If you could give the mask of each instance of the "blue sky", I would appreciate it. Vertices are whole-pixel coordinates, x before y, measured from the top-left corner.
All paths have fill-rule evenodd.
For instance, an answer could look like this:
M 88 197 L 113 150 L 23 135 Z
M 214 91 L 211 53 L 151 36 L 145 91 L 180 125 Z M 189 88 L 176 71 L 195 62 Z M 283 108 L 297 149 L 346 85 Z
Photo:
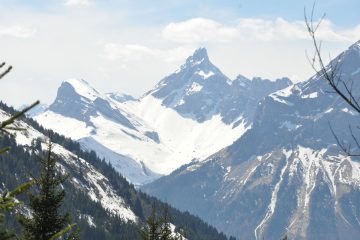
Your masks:
M 14 65 L 14 71 L 2 83 L 2 99 L 16 106 L 38 98 L 47 104 L 51 102 L 61 81 L 68 78 L 83 78 L 102 91 L 107 92 L 117 91 L 139 96 L 157 83 L 163 77 L 177 69 L 196 48 L 203 46 L 207 47 L 211 60 L 232 79 L 241 74 L 250 78 L 256 76 L 272 79 L 285 76 L 297 81 L 305 80 L 313 74 L 305 56 L 305 51 L 311 51 L 311 45 L 303 25 L 303 10 L 305 6 L 310 10 L 313 4 L 312 0 L 186 0 L 52 0 L 4 1 L 0 0 L 0 44 L 2 59 Z M 316 17 L 326 13 L 326 19 L 318 36 L 324 41 L 325 53 L 338 54 L 360 38 L 360 0 L 317 0 Z M 23 85 L 29 86 L 19 97 L 13 94 L 11 90 Z
M 209 17 L 218 20 L 224 19 L 229 20 L 233 18 L 240 17 L 272 18 L 281 16 L 290 20 L 298 20 L 303 18 L 303 7 L 311 8 L 314 2 L 313 0 L 221 0 L 155 0 L 151 1 L 147 0 L 103 0 L 101 1 L 96 1 L 96 6 L 104 11 L 127 12 L 129 22 L 144 24 L 160 24 L 176 20 L 180 21 L 193 17 Z M 316 3 L 318 13 L 326 13 L 331 20 L 342 26 L 352 26 L 360 21 L 360 14 L 355 10 L 360 8 L 360 1 L 356 0 L 317 0 Z M 63 6 L 63 1 L 55 0 L 29 0 L 25 1 L 19 0 L 16 1 L 0 0 L 1 5 L 9 7 L 13 9 L 26 8 L 36 11 L 58 11 L 67 10 Z M 144 23 L 139 17 L 143 17 L 148 20 Z

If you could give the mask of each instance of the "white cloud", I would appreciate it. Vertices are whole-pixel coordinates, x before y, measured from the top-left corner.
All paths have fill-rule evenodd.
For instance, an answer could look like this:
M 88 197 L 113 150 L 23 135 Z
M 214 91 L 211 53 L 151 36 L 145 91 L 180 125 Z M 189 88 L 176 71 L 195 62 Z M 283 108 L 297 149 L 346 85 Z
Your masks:
M 31 38 L 35 36 L 36 32 L 36 30 L 34 29 L 21 26 L 17 25 L 13 25 L 15 26 L 0 26 L 0 36 L 7 36 L 19 38 Z
M 256 18 L 247 18 L 239 19 L 235 24 L 227 26 L 211 19 L 195 18 L 181 22 L 173 23 L 168 24 L 162 31 L 162 35 L 165 40 L 181 43 L 194 43 L 217 42 L 225 42 L 242 40 L 245 41 L 260 41 L 303 40 L 309 38 L 305 25 L 303 21 L 295 21 L 291 22 L 282 18 L 278 18 L 273 20 L 267 20 Z M 330 20 L 325 19 L 320 26 L 318 33 L 319 39 L 328 41 L 339 42 L 352 42 L 358 40 L 360 37 L 360 25 L 353 28 L 340 31 L 336 31 Z
M 109 43 L 105 43 L 104 46 L 104 57 L 109 60 L 113 61 L 117 60 L 123 62 L 139 61 L 143 61 L 147 59 L 154 59 L 161 60 L 167 62 L 175 62 L 184 60 L 188 56 L 193 52 L 194 48 L 192 47 L 178 47 L 166 49 L 151 48 L 143 45 L 133 44 L 125 44 Z
M 126 62 L 130 61 L 143 59 L 145 57 L 151 56 L 155 56 L 157 51 L 150 48 L 141 45 L 133 44 L 126 44 L 106 43 L 104 46 L 105 56 L 107 59 L 112 60 L 120 60 Z
M 66 6 L 90 6 L 94 4 L 92 1 L 88 0 L 65 0 L 64 2 Z
M 195 18 L 186 21 L 175 23 L 174 22 L 169 24 L 163 29 L 162 34 L 165 39 L 168 40 L 180 43 L 198 43 L 215 41 L 219 42 L 224 42 L 232 40 L 236 38 L 238 34 L 237 28 L 231 27 L 227 27 L 213 20 L 202 18 Z

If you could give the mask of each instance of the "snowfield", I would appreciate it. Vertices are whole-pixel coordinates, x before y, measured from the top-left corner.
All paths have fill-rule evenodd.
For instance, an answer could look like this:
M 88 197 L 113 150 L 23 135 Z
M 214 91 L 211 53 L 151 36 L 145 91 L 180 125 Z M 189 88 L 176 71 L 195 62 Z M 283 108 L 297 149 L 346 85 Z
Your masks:
M 58 155 L 62 161 L 72 168 L 77 169 L 81 168 L 84 175 L 85 183 L 84 181 L 74 178 L 69 179 L 74 186 L 87 193 L 92 200 L 101 204 L 103 208 L 108 210 L 110 213 L 118 216 L 125 221 L 137 222 L 137 217 L 125 203 L 124 201 L 111 186 L 108 179 L 94 168 L 94 167 L 83 159 L 78 157 L 58 144 L 53 144 L 53 150 L 54 154 Z M 22 121 L 16 121 L 15 126 L 26 129 L 26 131 L 20 131 L 15 133 L 15 137 L 17 144 L 24 146 L 31 146 L 32 141 L 38 139 L 43 139 L 42 148 L 46 150 L 48 138 L 41 133 Z M 9 118 L 8 114 L 1 110 L 0 111 L 0 122 L 1 122 Z M 58 166 L 59 170 L 63 173 L 67 173 L 67 167 L 59 161 Z

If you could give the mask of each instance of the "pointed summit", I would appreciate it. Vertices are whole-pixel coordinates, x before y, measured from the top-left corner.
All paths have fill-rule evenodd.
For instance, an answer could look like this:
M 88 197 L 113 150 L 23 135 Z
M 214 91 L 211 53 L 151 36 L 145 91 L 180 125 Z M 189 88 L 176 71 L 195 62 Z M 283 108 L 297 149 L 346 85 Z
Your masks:
M 208 54 L 206 48 L 203 47 L 196 49 L 193 55 L 187 58 L 186 62 L 189 63 L 200 63 L 204 61 L 208 62 L 209 61 Z
M 95 125 L 91 122 L 91 118 L 101 115 L 119 123 L 131 129 L 135 129 L 131 122 L 113 105 L 113 100 L 92 87 L 89 83 L 82 79 L 70 79 L 62 82 L 61 86 L 58 89 L 55 101 L 49 106 L 49 110 L 66 117 L 73 118 L 85 122 L 89 126 Z
M 94 100 L 99 97 L 102 97 L 100 93 L 95 89 L 86 81 L 83 79 L 70 79 L 63 81 L 58 91 L 58 95 L 65 94 L 72 91 L 73 93 L 78 95 L 91 101 L 95 101 Z

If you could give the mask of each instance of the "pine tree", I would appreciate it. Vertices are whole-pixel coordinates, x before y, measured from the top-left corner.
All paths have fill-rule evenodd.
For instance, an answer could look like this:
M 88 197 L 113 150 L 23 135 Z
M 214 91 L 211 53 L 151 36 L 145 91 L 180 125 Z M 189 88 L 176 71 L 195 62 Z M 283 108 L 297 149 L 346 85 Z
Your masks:
M 4 224 L 6 215 L 11 213 L 16 206 L 20 204 L 20 202 L 16 200 L 16 196 L 28 190 L 34 183 L 32 180 L 26 183 L 19 186 L 14 190 L 10 192 L 3 189 L 0 193 L 1 194 L 0 199 L 0 240 L 6 240 L 15 238 L 15 232 L 12 230 L 7 228 Z M 10 134 L 9 130 L 10 131 L 20 131 L 24 129 L 19 129 L 13 126 L 14 122 L 21 117 L 28 111 L 37 105 L 39 101 L 35 102 L 35 103 L 10 117 L 6 120 L 0 123 L 0 138 L 5 134 Z M 10 72 L 13 66 L 7 66 L 5 70 L 0 73 L 0 79 Z M 4 148 L 0 149 L 0 154 L 5 153 L 10 150 L 9 146 Z M 6 66 L 4 62 L 0 64 L 0 69 Z
M 10 192 L 5 191 L 2 195 L 0 199 L 0 222 L 3 222 L 5 219 L 5 213 L 10 211 L 15 207 L 21 203 L 14 198 L 18 195 L 28 190 L 34 183 L 35 182 L 31 181 L 30 182 L 23 184 L 19 186 L 14 190 Z M 8 229 L 4 226 L 0 225 L 0 240 L 5 240 L 12 239 L 16 236 L 14 232 L 14 231 Z
M 147 225 L 142 229 L 140 233 L 141 235 L 141 239 L 144 240 L 159 240 L 160 235 L 159 232 L 160 224 L 161 224 L 157 217 L 155 208 L 153 205 L 151 215 L 148 217 L 146 221 Z
M 49 141 L 46 158 L 40 158 L 41 167 L 39 179 L 36 179 L 36 185 L 38 189 L 37 194 L 29 194 L 29 206 L 32 212 L 32 217 L 27 217 L 23 216 L 21 223 L 24 228 L 23 238 L 27 240 L 51 240 L 56 239 L 68 233 L 74 225 L 69 225 L 69 213 L 61 214 L 60 212 L 60 208 L 64 200 L 65 192 L 62 187 L 62 185 L 68 177 L 61 174 L 56 171 L 56 162 L 57 162 L 52 153 L 52 145 Z M 72 239 L 79 239 L 74 233 L 67 238 Z
M 164 211 L 163 215 L 160 220 L 161 225 L 160 228 L 160 240 L 168 240 L 173 239 L 172 235 L 172 231 L 171 229 L 169 211 L 167 207 L 164 207 Z
M 170 222 L 171 220 L 167 206 L 164 207 L 163 214 L 160 218 L 156 215 L 156 211 L 155 206 L 153 206 L 151 215 L 148 218 L 146 222 L 147 224 L 141 231 L 141 239 L 144 240 L 183 240 L 184 232 L 183 234 L 173 233 Z

